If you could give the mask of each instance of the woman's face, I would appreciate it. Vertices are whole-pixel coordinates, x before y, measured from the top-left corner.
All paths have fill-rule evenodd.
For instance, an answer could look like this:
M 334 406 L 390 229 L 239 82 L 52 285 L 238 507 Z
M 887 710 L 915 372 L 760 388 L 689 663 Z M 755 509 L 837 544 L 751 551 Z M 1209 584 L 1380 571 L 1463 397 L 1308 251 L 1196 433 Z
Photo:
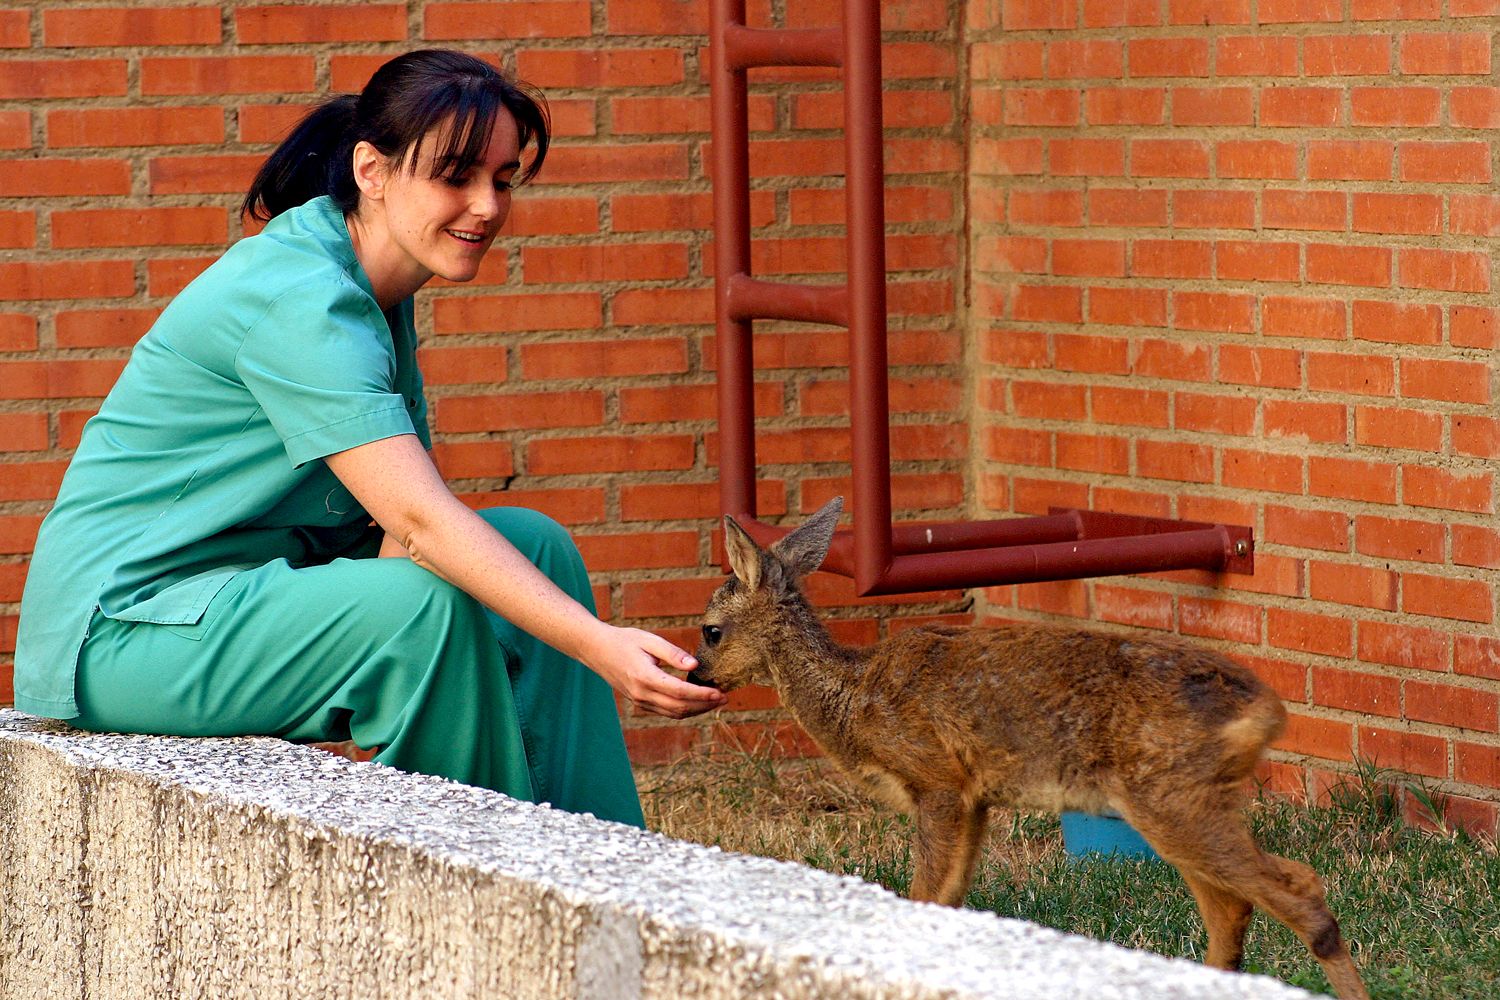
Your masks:
M 375 259 L 364 262 L 373 282 L 393 288 L 398 299 L 412 293 L 434 275 L 459 283 L 475 278 L 483 258 L 509 213 L 511 180 L 519 168 L 519 133 L 514 117 L 503 107 L 497 114 L 485 156 L 466 173 L 452 177 L 431 177 L 434 157 L 441 148 L 447 124 L 426 135 L 414 163 L 395 164 L 378 155 L 371 176 L 379 178 L 374 190 L 364 189 L 365 197 L 381 204 L 376 231 L 381 247 L 369 247 Z M 362 210 L 362 219 L 368 226 L 371 221 Z M 356 173 L 361 168 L 356 150 Z

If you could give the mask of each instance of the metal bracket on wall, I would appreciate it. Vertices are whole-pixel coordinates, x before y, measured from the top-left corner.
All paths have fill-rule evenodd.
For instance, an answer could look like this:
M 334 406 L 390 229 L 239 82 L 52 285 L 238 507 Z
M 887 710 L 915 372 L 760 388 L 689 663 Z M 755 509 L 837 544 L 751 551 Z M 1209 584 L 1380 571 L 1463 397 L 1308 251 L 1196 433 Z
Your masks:
M 745 25 L 745 0 L 712 0 L 710 34 L 721 511 L 734 516 L 758 541 L 769 542 L 786 531 L 756 520 L 752 324 L 760 318 L 845 326 L 850 336 L 850 404 L 853 528 L 839 531 L 823 569 L 853 577 L 858 594 L 873 595 L 1183 569 L 1252 573 L 1254 543 L 1251 528 L 1055 508 L 1048 516 L 984 521 L 894 525 L 891 518 L 887 357 L 880 5 L 878 0 L 845 0 L 842 29 L 758 29 Z M 828 66 L 842 69 L 844 92 L 846 237 L 848 269 L 844 284 L 824 286 L 753 278 L 750 261 L 748 92 L 746 70 L 756 67 Z

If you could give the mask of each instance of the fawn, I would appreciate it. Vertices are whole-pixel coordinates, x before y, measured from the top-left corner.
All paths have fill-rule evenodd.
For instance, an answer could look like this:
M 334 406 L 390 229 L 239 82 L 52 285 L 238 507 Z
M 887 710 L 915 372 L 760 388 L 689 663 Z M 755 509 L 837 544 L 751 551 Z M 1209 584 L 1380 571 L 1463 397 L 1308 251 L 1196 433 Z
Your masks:
M 1277 695 L 1250 671 L 1212 652 L 1179 641 L 1039 625 L 911 628 L 866 649 L 843 648 L 830 637 L 801 590 L 800 581 L 825 559 L 843 503 L 837 497 L 769 550 L 760 548 L 732 518 L 724 518 L 731 576 L 709 601 L 691 681 L 728 690 L 750 683 L 772 685 L 794 717 L 835 763 L 888 804 L 914 815 L 912 899 L 960 906 L 970 885 L 989 806 L 1008 805 L 1053 810 L 1118 811 L 1183 875 L 1208 929 L 1207 965 L 1238 969 L 1252 908 L 1257 906 L 1291 928 L 1313 952 L 1340 998 L 1368 998 L 1325 897 L 1321 880 L 1308 866 L 1261 851 L 1242 814 L 1254 765 L 1285 724 L 1286 712 Z

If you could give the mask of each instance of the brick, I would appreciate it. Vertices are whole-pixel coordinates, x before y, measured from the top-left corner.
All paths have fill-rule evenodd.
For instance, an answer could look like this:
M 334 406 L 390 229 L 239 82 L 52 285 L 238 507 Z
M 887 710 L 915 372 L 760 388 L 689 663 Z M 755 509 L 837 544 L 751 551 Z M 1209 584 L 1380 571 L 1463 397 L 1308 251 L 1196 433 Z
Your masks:
M 629 569 L 645 569 L 690 567 L 699 565 L 699 537 L 696 531 L 660 531 L 649 533 L 628 533 L 601 535 L 575 533 L 574 538 L 587 565 L 594 573 Z
M 1352 303 L 1352 328 L 1355 339 L 1389 343 L 1417 344 L 1432 346 L 1442 343 L 1443 314 L 1440 306 L 1417 303 L 1357 300 Z
M 1166 327 L 1168 314 L 1168 296 L 1164 289 L 1115 288 L 1091 287 L 1089 291 L 1088 308 L 1089 319 L 1094 323 L 1143 327 Z M 1118 358 L 1095 358 L 1089 363 L 1095 367 L 1070 366 L 1075 370 L 1105 370 L 1097 367 L 1100 363 L 1112 365 L 1110 369 L 1122 373 L 1127 370 L 1122 343 Z
M 223 40 L 218 6 L 122 7 L 82 9 L 49 9 L 42 12 L 43 44 L 49 47 L 94 47 L 192 45 L 215 45 Z
M 1156 478 L 1184 482 L 1210 483 L 1214 481 L 1214 461 L 1213 450 L 1207 446 L 1173 442 L 1159 442 L 1139 439 L 1135 444 L 1137 474 L 1147 478 Z
M 1449 419 L 1452 449 L 1455 454 L 1486 458 L 1500 458 L 1500 419 L 1467 415 L 1455 415 Z
M 1371 673 L 1316 666 L 1311 671 L 1313 704 L 1331 708 L 1395 718 L 1401 715 L 1401 684 L 1397 679 Z
M 26 100 L 123 96 L 127 89 L 127 63 L 121 59 L 38 59 L 24 60 L 11 58 L 0 63 L 0 99 Z
M 1117 79 L 1123 76 L 1124 45 L 1118 40 L 1091 40 L 1063 40 L 1049 43 L 1046 48 L 1047 76 L 1052 79 L 1087 79 L 1096 78 Z
M 596 378 L 683 373 L 688 370 L 687 346 L 683 339 L 670 337 L 639 340 L 576 341 L 522 345 L 520 349 L 521 368 L 528 379 Z
M 1399 164 L 1398 179 L 1418 183 L 1488 183 L 1492 176 L 1488 143 L 1457 141 L 1452 142 L 1428 141 L 1424 142 L 1403 142 L 1398 145 Z
M 620 421 L 627 423 L 656 422 L 674 424 L 695 420 L 716 420 L 718 396 L 715 385 L 672 385 L 660 387 L 622 388 L 619 393 Z M 777 416 L 784 412 L 783 397 L 785 390 L 780 383 L 757 382 L 754 388 L 754 406 L 757 417 Z
M 1271 646 L 1348 659 L 1353 651 L 1353 624 L 1344 618 L 1278 608 L 1267 608 L 1266 613 L 1267 641 Z
M 1079 226 L 1083 224 L 1084 214 L 1084 192 L 1071 190 L 1029 189 L 1013 189 L 1008 200 L 1007 209 L 1009 222 L 1017 225 L 1056 226 Z
M 438 404 L 435 428 L 442 433 L 457 433 L 562 427 L 600 426 L 604 420 L 604 396 L 599 391 L 573 391 L 569 392 L 531 392 L 496 394 L 481 396 L 443 396 Z
M 627 253 L 617 244 L 604 244 L 551 247 L 529 245 L 522 248 L 521 257 L 524 280 L 527 284 L 626 281 L 683 278 L 688 274 L 687 247 L 677 243 L 631 244 Z
M 1454 638 L 1454 661 L 1455 671 L 1459 674 L 1500 680 L 1500 640 L 1492 637 L 1458 635 Z
M 49 438 L 47 414 L 39 412 L 0 412 L 0 448 L 8 452 L 43 451 L 49 447 Z M 18 595 L 12 599 L 0 597 L 1 600 L 20 600 Z
M 0 48 L 16 49 L 31 47 L 31 12 L 26 10 L 0 10 Z
M 1414 573 L 1402 574 L 1402 610 L 1411 614 L 1488 624 L 1494 620 L 1493 595 L 1489 586 L 1480 580 L 1452 578 Z
M 23 314 L 0 314 L 0 351 L 9 352 L 35 351 L 39 347 L 38 324 L 34 316 Z
M 1267 296 L 1261 299 L 1261 325 L 1264 336 L 1281 336 L 1338 340 L 1345 338 L 1348 320 L 1346 303 L 1336 300 L 1273 296 Z
M 1078 124 L 1080 119 L 1080 99 L 1076 91 L 1070 89 L 1016 87 L 1005 90 L 1001 124 L 1025 127 L 1064 127 Z
M 635 180 L 683 180 L 688 177 L 688 146 L 677 142 L 632 142 L 626 145 L 607 144 L 581 145 L 554 145 L 547 155 L 547 162 L 537 179 L 537 184 L 585 184 Z
M 228 240 L 228 220 L 222 208 L 197 208 L 89 209 L 73 211 L 56 211 L 51 214 L 53 247 L 60 248 L 105 247 L 145 247 L 162 245 L 223 244 Z
M 1442 230 L 1442 199 L 1437 195 L 1369 193 L 1357 192 L 1352 195 L 1353 227 L 1355 232 L 1386 233 L 1413 235 L 1439 235 Z
M 214 263 L 215 257 L 190 257 L 186 258 L 156 258 L 147 261 L 147 294 L 152 297 L 168 297 L 176 295 L 201 273 Z
M 1230 435 L 1247 436 L 1256 428 L 1256 400 L 1243 396 L 1205 396 L 1195 393 L 1182 393 L 1176 393 L 1175 426 L 1182 430 L 1203 430 Z
M 1500 531 L 1491 528 L 1454 524 L 1451 529 L 1452 536 L 1453 560 L 1455 565 L 1494 569 L 1500 568 Z
M 1125 177 L 1125 142 L 1120 139 L 1054 139 L 1047 143 L 1047 152 L 1055 177 Z M 1007 162 L 1016 173 L 1041 174 L 1040 147 L 1036 166 L 1028 156 L 1033 152 L 1030 139 L 1017 139 L 1016 144 L 1007 149 L 1018 158 Z
M 79 159 L 38 158 L 34 159 L 0 161 L 0 197 L 81 197 L 93 195 L 121 195 L 130 193 L 130 169 L 127 161 L 101 158 Z
M 1223 640 L 1253 645 L 1259 644 L 1261 635 L 1261 609 L 1251 605 L 1230 601 L 1183 596 L 1178 599 L 1178 623 L 1182 634 Z
M 1073 5 L 1059 5 L 1046 0 L 1001 0 L 1001 25 L 1007 31 L 1043 29 L 1067 29 L 1077 27 L 1077 11 Z
M 970 62 L 970 78 L 975 81 L 987 81 L 1037 79 L 1044 75 L 1045 45 L 1039 41 L 1000 42 L 990 41 L 975 41 L 971 47 Z
M 1119 240 L 1069 240 L 1059 239 L 1052 242 L 1052 273 L 1060 275 L 1096 277 L 1123 277 L 1125 270 L 1125 243 Z
M 1307 143 L 1307 175 L 1309 180 L 1393 180 L 1395 158 L 1395 143 L 1379 140 L 1354 141 L 1348 140 L 1312 140 Z
M 1129 442 L 1124 438 L 1094 435 L 1057 433 L 1055 437 L 1056 467 L 1103 474 L 1122 475 L 1129 471 Z
M 1159 391 L 1096 386 L 1090 390 L 1091 409 L 1094 421 L 1101 423 L 1119 425 L 1158 427 L 1164 428 L 1170 425 L 1170 398 L 1167 392 Z
M 1225 448 L 1223 452 L 1221 483 L 1226 486 L 1294 494 L 1302 493 L 1303 474 L 1303 458 L 1296 455 L 1272 454 L 1251 450 Z
M 1265 437 L 1272 438 L 1313 441 L 1323 443 L 1345 443 L 1348 437 L 1347 425 L 1348 411 L 1343 404 L 1276 400 L 1266 400 L 1263 406 L 1263 424 Z
M 1329 128 L 1341 124 L 1342 110 L 1342 91 L 1332 87 L 1304 86 L 1275 86 L 1261 89 L 1259 123 L 1263 127 L 1312 127 Z
M 382 3 L 362 3 L 321 6 L 262 6 L 240 7 L 234 11 L 236 37 L 240 44 L 253 44 L 404 41 L 407 36 L 406 9 L 404 4 Z M 435 4 L 427 7 L 425 13 L 429 23 L 437 10 L 449 5 Z M 506 33 L 496 32 L 502 37 L 516 37 Z M 481 12 L 475 9 L 470 16 L 479 16 Z M 479 8 L 487 5 L 473 4 L 468 6 Z
M 1500 694 L 1449 684 L 1440 684 L 1410 680 L 1405 683 L 1406 706 L 1405 715 L 1412 720 L 1484 732 L 1500 732 Z
M 588 89 L 599 88 L 665 86 L 683 82 L 685 78 L 683 54 L 681 50 L 670 48 L 523 49 L 516 53 L 516 71 L 521 78 L 539 87 Z
M 1386 396 L 1394 395 L 1395 386 L 1395 365 L 1390 358 L 1364 357 L 1348 354 L 1313 352 L 1306 353 L 1307 388 L 1315 390 Z
M 1172 628 L 1174 615 L 1172 595 L 1168 593 L 1148 591 L 1127 587 L 1109 586 L 1101 583 L 1095 585 L 1093 594 L 1095 615 L 1099 620 L 1145 628 L 1167 630 Z
M 1358 726 L 1359 755 L 1379 767 L 1392 768 L 1410 774 L 1444 777 L 1448 774 L 1447 741 L 1439 737 L 1367 726 Z
M 1213 247 L 1211 243 L 1189 240 L 1160 240 L 1143 239 L 1133 241 L 1131 245 L 1131 275 L 1141 277 L 1178 278 L 1205 278 L 1210 276 L 1212 271 Z
M 167 194 L 230 193 L 242 195 L 249 185 L 264 159 L 264 155 L 247 155 L 227 154 L 151 158 L 148 164 L 149 192 L 154 195 Z
M 1353 519 L 1356 552 L 1373 557 L 1437 563 L 1443 562 L 1445 534 L 1442 524 L 1406 518 L 1392 518 L 1369 515 L 1358 515 Z
M 1492 788 L 1500 787 L 1500 747 L 1489 746 L 1459 741 L 1455 741 L 1455 779 L 1465 782 Z
M 1210 174 L 1210 145 L 1202 141 L 1190 139 L 1133 139 L 1130 143 L 1130 175 L 1140 177 L 1207 178 Z
M 7 150 L 31 149 L 33 145 L 32 130 L 32 117 L 29 111 L 20 110 L 0 111 L 0 149 Z
M 1182 127 L 1205 126 L 1252 126 L 1255 119 L 1255 91 L 1248 87 L 1182 87 L 1171 90 L 1171 124 Z
M 1404 465 L 1402 469 L 1402 499 L 1410 506 L 1488 514 L 1494 511 L 1494 475 L 1488 472 L 1469 474 L 1424 466 Z
M 1293 712 L 1289 714 L 1287 726 L 1282 735 L 1272 744 L 1272 748 L 1307 754 L 1325 759 L 1345 761 L 1353 761 L 1353 727 L 1345 722 L 1308 716 Z
M 620 490 L 620 518 L 625 521 L 663 521 L 717 519 L 720 512 L 719 484 L 715 481 L 702 483 L 624 484 Z M 762 516 L 775 516 L 786 512 L 785 484 L 762 479 L 756 485 L 757 511 Z
M 1490 290 L 1488 255 L 1474 252 L 1462 252 L 1423 248 L 1402 248 L 1398 255 L 1397 283 L 1404 287 L 1423 288 L 1449 291 L 1482 293 Z
M 1137 342 L 1131 370 L 1135 375 L 1191 381 L 1210 381 L 1212 377 L 1212 352 L 1206 344 L 1190 342 L 1146 339 Z
M 1348 197 L 1337 190 L 1269 190 L 1262 197 L 1262 223 L 1276 229 L 1322 229 L 1333 232 L 1343 232 L 1349 225 Z
M 1261 77 L 1268 76 L 1291 77 L 1297 75 L 1297 39 L 1291 36 L 1242 35 L 1221 37 L 1216 40 L 1214 64 L 1219 77 L 1251 76 Z
M 47 263 L 18 263 L 0 264 L 0 300 L 39 300 L 123 297 L 133 295 L 136 290 L 134 266 L 128 261 L 59 261 Z
M 223 143 L 225 136 L 223 111 L 216 107 L 102 108 L 64 109 L 49 111 L 46 118 L 47 146 L 56 148 L 178 145 Z
M 1158 87 L 1111 86 L 1103 88 L 1089 88 L 1084 92 L 1083 118 L 1089 125 L 1159 125 L 1165 123 L 1166 89 Z
M 418 359 L 426 385 L 460 385 L 505 382 L 508 376 L 507 350 L 502 346 L 472 346 L 468 347 L 427 347 L 418 349 Z M 449 415 L 446 409 L 456 401 L 455 397 L 443 396 L 441 407 L 436 410 L 439 421 Z
M 1161 227 L 1166 225 L 1169 213 L 1167 191 L 1141 191 L 1130 189 L 1093 188 L 1087 194 L 1087 216 L 1091 224 L 1101 226 L 1146 226 Z
M 277 56 L 142 57 L 141 62 L 141 94 L 149 96 L 307 93 L 315 90 L 315 65 L 311 56 Z
M 1315 455 L 1309 458 L 1309 492 L 1313 495 L 1388 504 L 1395 503 L 1397 494 L 1395 469 L 1384 463 Z
M 514 475 L 516 471 L 511 446 L 508 442 L 486 441 L 458 442 L 439 442 L 434 445 L 433 451 L 435 460 L 444 477 L 450 480 L 503 478 Z
M 1227 140 L 1217 144 L 1214 149 L 1216 169 L 1220 177 L 1238 179 L 1270 179 L 1291 180 L 1296 178 L 1298 150 L 1295 144 L 1271 140 Z
M 1436 452 L 1441 448 L 1443 420 L 1439 413 L 1399 408 L 1357 406 L 1354 410 L 1354 440 L 1358 444 L 1380 447 Z
M 32 211 L 0 211 L 0 248 L 13 249 L 30 248 L 36 246 L 36 213 Z
M 1387 247 L 1317 244 L 1308 244 L 1305 250 L 1306 277 L 1311 282 L 1379 287 L 1387 287 L 1391 284 L 1393 251 Z
M 0 383 L 5 386 L 5 396 L 10 399 L 48 399 L 78 397 L 102 397 L 111 389 L 125 362 L 103 359 L 32 361 L 0 361 Z
M 154 309 L 114 309 L 92 308 L 78 311 L 59 311 L 54 320 L 57 346 L 67 348 L 122 347 L 133 346 L 150 327 L 161 310 Z
M 1412 33 L 1401 36 L 1398 68 L 1403 75 L 1488 75 L 1491 70 L 1491 44 L 1489 34 L 1452 32 L 1454 33 Z
M 1300 247 L 1294 243 L 1272 243 L 1241 241 L 1221 241 L 1215 245 L 1215 271 L 1218 279 L 1230 281 L 1297 281 L 1300 275 Z
M 1412 127 L 1435 126 L 1439 124 L 1441 111 L 1441 90 L 1433 87 L 1386 87 L 1364 86 L 1350 88 L 1350 124 L 1355 126 L 1378 127 Z
M 1500 196 L 1488 195 L 1454 195 L 1449 198 L 1449 231 L 1458 234 L 1492 237 L 1500 234 Z
M 722 576 L 705 578 L 637 581 L 622 583 L 622 616 L 626 618 L 647 618 L 701 615 L 711 595 L 722 582 Z
M 1262 24 L 1287 23 L 1324 23 L 1341 21 L 1343 17 L 1343 0 L 1261 0 L 1257 10 L 1258 21 Z
M 1022 285 L 1016 288 L 1011 307 L 1013 318 L 1022 321 L 1080 323 L 1083 319 L 1081 290 L 1075 288 Z
M 1264 540 L 1275 544 L 1337 552 L 1345 552 L 1349 550 L 1350 520 L 1346 513 L 1335 511 L 1326 511 L 1267 504 L 1264 509 Z
M 1449 636 L 1446 631 L 1362 620 L 1359 626 L 1357 656 L 1367 662 L 1445 673 L 1449 663 Z
M 1369 568 L 1346 563 L 1331 563 L 1312 559 L 1309 563 L 1309 594 L 1312 598 L 1350 606 L 1395 611 L 1397 604 L 1398 576 L 1391 571 Z
M 533 439 L 527 445 L 527 468 L 532 475 L 553 475 L 573 473 L 662 471 L 691 468 L 694 458 L 693 438 L 687 435 L 638 435 L 627 437 L 604 436 Z
M 1333 35 L 1304 37 L 1302 45 L 1304 73 L 1309 76 L 1384 76 L 1390 73 L 1392 62 L 1392 40 L 1387 34 L 1372 35 Z
M 1300 352 L 1290 349 L 1251 347 L 1233 344 L 1225 344 L 1219 348 L 1219 379 L 1230 384 L 1244 384 L 1283 388 L 1299 388 L 1302 381 Z M 1230 328 L 1230 332 L 1248 332 L 1249 320 L 1247 316 L 1243 326 Z
M 598 292 L 547 293 L 434 298 L 433 304 L 433 327 L 436 334 L 483 332 L 507 333 L 534 330 L 596 330 L 602 323 L 602 300 Z
M 1236 333 L 1247 333 L 1253 330 L 1255 301 L 1251 296 L 1218 293 L 1179 291 L 1172 295 L 1173 315 L 1173 327 L 1179 329 L 1202 330 Z M 1268 350 L 1267 354 L 1280 353 Z
M 692 753 L 703 739 L 703 729 L 686 726 L 653 726 L 644 728 L 628 727 L 623 731 L 628 756 L 633 764 L 644 767 L 671 764 Z
M 1256 227 L 1256 197 L 1251 192 L 1235 191 L 1188 191 L 1172 191 L 1171 198 L 1174 226 L 1181 228 L 1250 229 Z
M 1449 342 L 1455 347 L 1493 348 L 1500 347 L 1500 310 L 1485 307 L 1454 305 L 1449 308 Z
M 1490 371 L 1488 366 L 1481 362 L 1409 357 L 1402 357 L 1400 364 L 1401 387 L 1403 396 L 1461 403 L 1485 404 L 1490 401 Z

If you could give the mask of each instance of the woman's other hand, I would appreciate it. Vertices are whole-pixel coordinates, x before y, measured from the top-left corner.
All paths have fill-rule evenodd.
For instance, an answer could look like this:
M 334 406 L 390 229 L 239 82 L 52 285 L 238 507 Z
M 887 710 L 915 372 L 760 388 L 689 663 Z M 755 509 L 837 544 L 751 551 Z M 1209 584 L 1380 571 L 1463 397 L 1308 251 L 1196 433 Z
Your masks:
M 694 658 L 664 638 L 643 630 L 605 625 L 589 651 L 581 658 L 585 664 L 642 711 L 674 719 L 688 718 L 722 706 L 727 696 L 715 689 L 689 683 L 663 670 L 662 663 L 676 670 L 689 671 L 697 665 Z

